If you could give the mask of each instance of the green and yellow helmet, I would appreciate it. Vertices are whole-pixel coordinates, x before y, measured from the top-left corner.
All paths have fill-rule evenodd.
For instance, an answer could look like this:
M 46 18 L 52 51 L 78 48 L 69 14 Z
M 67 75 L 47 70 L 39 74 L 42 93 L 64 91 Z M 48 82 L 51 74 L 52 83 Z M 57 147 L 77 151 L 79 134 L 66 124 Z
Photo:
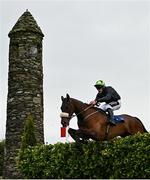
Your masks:
M 105 82 L 103 80 L 100 80 L 96 81 L 96 82 L 94 86 L 97 88 L 101 88 L 105 87 Z

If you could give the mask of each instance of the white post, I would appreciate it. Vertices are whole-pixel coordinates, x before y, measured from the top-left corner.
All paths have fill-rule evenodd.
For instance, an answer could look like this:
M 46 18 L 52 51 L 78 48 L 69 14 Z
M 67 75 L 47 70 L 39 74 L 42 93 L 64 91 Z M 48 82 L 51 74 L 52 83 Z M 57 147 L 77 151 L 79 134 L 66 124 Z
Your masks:
M 69 133 L 68 132 L 69 126 L 67 126 L 66 129 L 66 142 L 69 143 Z

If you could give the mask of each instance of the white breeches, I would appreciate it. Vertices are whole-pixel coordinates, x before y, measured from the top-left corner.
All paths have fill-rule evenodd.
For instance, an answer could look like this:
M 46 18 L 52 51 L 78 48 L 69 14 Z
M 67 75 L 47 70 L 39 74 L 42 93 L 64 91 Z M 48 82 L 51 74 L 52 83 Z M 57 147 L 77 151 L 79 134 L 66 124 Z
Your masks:
M 104 104 L 100 104 L 99 108 L 105 111 L 110 108 L 111 109 L 114 111 L 119 109 L 121 106 L 121 102 L 119 99 L 117 105 L 115 101 L 113 105 L 113 102 L 109 104 L 105 103 Z M 115 106 L 115 104 L 116 104 L 116 105 Z

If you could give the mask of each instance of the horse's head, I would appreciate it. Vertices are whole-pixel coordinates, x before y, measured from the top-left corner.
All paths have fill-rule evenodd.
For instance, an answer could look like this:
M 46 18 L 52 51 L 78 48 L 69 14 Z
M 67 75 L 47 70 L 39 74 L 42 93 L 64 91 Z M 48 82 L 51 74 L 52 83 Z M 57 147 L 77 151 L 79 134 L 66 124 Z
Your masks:
M 72 118 L 72 116 L 74 112 L 73 107 L 70 96 L 67 94 L 65 99 L 62 95 L 61 97 L 62 103 L 61 107 L 62 113 L 60 115 L 61 119 L 61 123 L 63 126 L 64 127 L 68 126 L 71 118 Z

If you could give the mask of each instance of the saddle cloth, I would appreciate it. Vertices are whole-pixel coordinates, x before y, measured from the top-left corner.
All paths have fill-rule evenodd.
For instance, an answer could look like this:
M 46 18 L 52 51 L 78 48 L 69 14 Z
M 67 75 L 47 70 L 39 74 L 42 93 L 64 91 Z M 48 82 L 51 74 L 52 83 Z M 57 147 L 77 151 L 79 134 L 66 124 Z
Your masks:
M 114 119 L 115 123 L 125 122 L 124 121 L 124 120 L 123 116 L 119 115 L 114 115 Z

